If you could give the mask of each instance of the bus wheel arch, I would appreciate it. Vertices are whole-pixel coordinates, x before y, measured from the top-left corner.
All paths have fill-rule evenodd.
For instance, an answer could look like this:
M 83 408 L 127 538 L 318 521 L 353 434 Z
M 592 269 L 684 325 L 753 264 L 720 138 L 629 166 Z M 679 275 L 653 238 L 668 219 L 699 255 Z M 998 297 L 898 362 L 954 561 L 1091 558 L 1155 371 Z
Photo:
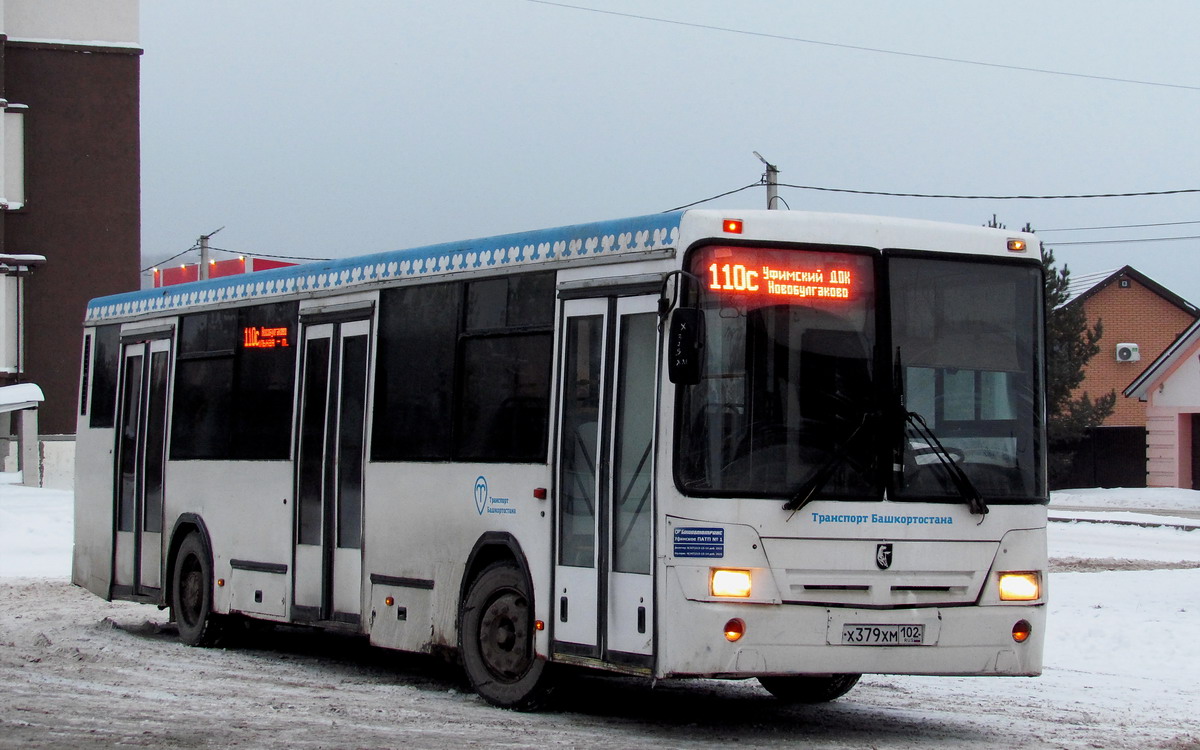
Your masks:
M 199 515 L 192 513 L 183 513 L 176 520 L 172 529 L 164 561 L 162 581 L 163 585 L 161 606 L 170 606 L 173 594 L 175 570 L 178 559 L 180 547 L 185 539 L 191 534 L 198 534 L 209 553 L 210 562 L 212 547 L 207 527 L 203 520 Z
M 214 582 L 212 547 L 206 527 L 198 516 L 187 514 L 176 521 L 169 551 L 166 580 L 168 587 L 165 598 L 171 612 L 171 619 L 176 622 L 181 640 L 189 645 L 200 646 L 214 645 L 219 639 L 223 618 L 215 613 L 213 604 Z
M 552 671 L 544 659 L 538 658 L 534 644 L 534 600 L 532 582 L 524 555 L 515 539 L 510 534 L 490 533 L 480 538 L 470 556 L 464 573 L 458 611 L 458 652 L 465 672 L 474 690 L 488 702 L 501 707 L 527 711 L 540 708 L 552 689 Z

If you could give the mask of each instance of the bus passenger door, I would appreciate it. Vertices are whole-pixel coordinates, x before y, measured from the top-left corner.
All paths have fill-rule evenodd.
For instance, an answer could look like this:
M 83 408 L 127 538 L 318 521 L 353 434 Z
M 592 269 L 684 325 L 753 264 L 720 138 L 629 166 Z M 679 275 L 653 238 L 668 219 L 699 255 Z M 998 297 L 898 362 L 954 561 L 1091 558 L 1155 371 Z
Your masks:
M 166 452 L 167 401 L 171 340 L 168 334 L 150 341 L 126 342 L 123 346 L 121 377 L 120 413 L 116 455 L 117 467 L 114 559 L 113 564 L 113 590 L 124 597 L 156 599 L 162 587 L 162 569 L 163 483 Z
M 566 301 L 564 306 L 556 493 L 558 527 L 553 608 L 553 649 L 557 655 L 583 657 L 625 666 L 648 668 L 653 666 L 653 486 L 658 330 L 655 297 L 612 297 Z
M 370 324 L 367 319 L 305 325 L 303 343 L 296 471 L 296 532 L 293 619 L 308 622 L 336 622 L 356 626 L 361 623 L 362 575 L 362 528 L 365 416 Z

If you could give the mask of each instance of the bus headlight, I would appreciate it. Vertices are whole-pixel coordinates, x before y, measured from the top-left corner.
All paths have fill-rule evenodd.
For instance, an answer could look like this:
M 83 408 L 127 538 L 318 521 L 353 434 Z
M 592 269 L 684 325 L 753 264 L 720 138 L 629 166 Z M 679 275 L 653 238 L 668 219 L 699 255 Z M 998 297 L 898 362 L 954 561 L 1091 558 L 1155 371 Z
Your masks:
M 741 569 L 721 569 L 713 568 L 710 574 L 710 591 L 712 596 L 747 598 L 751 595 L 751 571 Z
M 1040 598 L 1040 573 L 1033 571 L 1025 572 L 1009 572 L 1001 573 L 999 577 L 999 598 L 1003 601 L 1033 601 Z

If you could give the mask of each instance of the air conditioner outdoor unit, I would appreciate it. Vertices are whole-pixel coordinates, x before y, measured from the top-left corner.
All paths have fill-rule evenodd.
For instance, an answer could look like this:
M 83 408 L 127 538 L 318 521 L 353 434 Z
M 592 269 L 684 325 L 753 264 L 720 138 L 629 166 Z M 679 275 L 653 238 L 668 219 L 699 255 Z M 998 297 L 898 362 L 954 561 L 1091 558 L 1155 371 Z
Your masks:
M 1135 362 L 1141 360 L 1138 343 L 1118 343 L 1116 346 L 1116 360 L 1120 362 Z

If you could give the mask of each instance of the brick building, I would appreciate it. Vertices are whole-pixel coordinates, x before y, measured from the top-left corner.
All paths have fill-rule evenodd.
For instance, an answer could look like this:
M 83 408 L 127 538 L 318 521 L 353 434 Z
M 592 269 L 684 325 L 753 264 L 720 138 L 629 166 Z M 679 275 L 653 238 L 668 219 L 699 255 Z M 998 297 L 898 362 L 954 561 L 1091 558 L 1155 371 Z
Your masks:
M 1126 388 L 1187 329 L 1200 317 L 1200 309 L 1130 266 L 1073 279 L 1068 305 L 1082 305 L 1090 325 L 1102 322 L 1101 351 L 1087 364 L 1084 381 L 1076 393 L 1087 393 L 1094 399 L 1113 391 L 1118 395 L 1113 413 L 1077 453 L 1075 474 L 1068 486 L 1145 486 L 1146 403 L 1123 395 Z
M 21 367 L 0 377 L 0 383 L 35 382 L 46 394 L 39 415 L 41 433 L 69 435 L 75 430 L 82 319 L 89 298 L 138 288 L 140 255 L 139 0 L 0 0 L 0 95 L 4 113 L 4 145 L 0 179 L 5 188 L 3 209 L 0 213 L 0 254 L 44 257 L 46 261 L 25 280 L 20 311 Z

